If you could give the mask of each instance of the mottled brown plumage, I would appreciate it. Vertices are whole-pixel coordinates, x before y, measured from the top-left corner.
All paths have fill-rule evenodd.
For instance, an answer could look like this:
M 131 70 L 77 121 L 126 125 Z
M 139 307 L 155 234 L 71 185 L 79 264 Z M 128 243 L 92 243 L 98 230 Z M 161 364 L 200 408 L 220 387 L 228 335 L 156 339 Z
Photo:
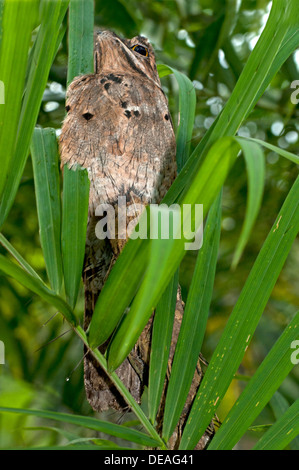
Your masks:
M 74 165 L 79 164 L 88 170 L 90 181 L 89 219 L 86 246 L 86 255 L 84 273 L 85 299 L 85 328 L 89 324 L 95 303 L 114 260 L 124 244 L 125 240 L 97 240 L 95 233 L 95 226 L 99 218 L 95 216 L 96 207 L 101 203 L 117 204 L 118 196 L 126 196 L 127 204 L 159 202 L 170 186 L 176 175 L 175 140 L 166 97 L 162 89 L 157 71 L 153 49 L 144 37 L 136 37 L 130 40 L 123 40 L 110 31 L 103 31 L 96 36 L 95 47 L 95 73 L 77 77 L 68 88 L 66 106 L 67 116 L 63 124 L 60 145 L 62 164 Z M 85 361 L 85 385 L 88 399 L 94 409 L 101 411 L 111 407 L 120 409 L 126 406 L 119 394 L 112 385 L 109 379 L 96 365 L 90 356 Z M 117 373 L 139 403 L 143 387 L 142 378 L 138 376 L 127 359 L 118 369 Z M 142 373 L 147 358 L 140 358 L 137 345 L 135 349 L 135 358 L 131 357 Z M 141 52 L 147 51 L 147 57 L 132 49 L 136 45 L 142 46 Z
M 61 163 L 71 166 L 78 164 L 87 169 L 90 180 L 89 216 L 86 243 L 86 252 L 83 278 L 85 290 L 85 313 L 84 328 L 88 327 L 96 301 L 112 266 L 126 240 L 114 239 L 98 240 L 94 229 L 99 218 L 95 215 L 96 207 L 104 202 L 116 206 L 119 196 L 126 196 L 127 205 L 138 204 L 159 203 L 176 177 L 175 138 L 166 98 L 161 86 L 156 67 L 154 52 L 147 39 L 139 36 L 129 40 L 120 38 L 109 30 L 97 34 L 95 42 L 95 73 L 78 77 L 68 87 L 66 104 L 67 116 L 63 124 L 60 142 Z M 139 404 L 144 385 L 147 381 L 146 374 L 148 369 L 152 318 L 145 328 L 133 351 L 116 372 Z M 90 354 L 85 359 L 85 386 L 88 400 L 95 410 L 102 411 L 111 407 L 120 411 L 127 406 L 103 370 L 96 364 Z M 179 291 L 169 364 L 170 369 L 182 317 L 183 305 Z M 180 424 L 173 437 L 174 445 L 179 437 L 180 431 L 201 377 L 200 367 L 197 369 L 189 398 L 189 404 L 183 414 Z M 164 404 L 162 399 L 160 414 L 163 410 Z M 104 344 L 100 350 L 106 350 Z

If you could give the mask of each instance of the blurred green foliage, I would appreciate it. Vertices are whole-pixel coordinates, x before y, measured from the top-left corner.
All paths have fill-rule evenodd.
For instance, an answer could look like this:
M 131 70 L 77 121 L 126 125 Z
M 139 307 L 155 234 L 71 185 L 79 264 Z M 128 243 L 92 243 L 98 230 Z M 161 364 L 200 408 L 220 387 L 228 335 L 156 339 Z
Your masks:
M 270 2 L 266 0 L 178 0 L 157 1 L 113 0 L 105 2 L 95 0 L 95 29 L 111 29 L 122 36 L 129 37 L 139 34 L 147 36 L 155 47 L 157 63 L 164 63 L 183 72 L 192 79 L 196 90 L 197 103 L 194 133 L 191 146 L 195 147 L 224 106 L 255 43 L 266 21 Z M 11 279 L 0 276 L 0 338 L 6 345 L 6 363 L 0 366 L 0 406 L 42 408 L 86 414 L 94 414 L 86 402 L 83 384 L 82 343 L 70 332 L 52 341 L 67 330 L 60 315 L 54 316 L 55 310 Z M 223 328 L 267 234 L 298 172 L 295 165 L 267 150 L 266 186 L 261 211 L 248 245 L 238 267 L 233 272 L 231 265 L 233 254 L 242 226 L 246 207 L 247 181 L 244 159 L 238 160 L 224 187 L 222 234 L 215 286 L 203 353 L 208 360 L 214 350 Z M 298 154 L 299 140 L 298 106 L 291 102 L 291 83 L 299 78 L 299 53 L 290 57 L 273 81 L 253 112 L 239 130 L 239 135 L 258 138 Z M 299 244 L 297 240 L 272 295 L 257 331 L 240 369 L 240 374 L 252 375 L 273 343 L 299 306 L 298 264 L 299 260 Z M 46 274 L 39 238 L 32 166 L 29 158 L 13 208 L 3 228 L 4 235 L 45 280 Z M 38 121 L 39 126 L 56 128 L 58 137 L 65 111 L 64 106 L 67 71 L 67 39 L 65 35 L 51 70 Z M 47 433 L 35 430 L 25 434 L 22 428 L 25 417 L 2 415 L 0 419 L 2 446 L 55 444 L 63 439 L 53 429 Z M 290 403 L 299 396 L 299 371 L 297 365 L 281 388 L 281 392 Z M 181 268 L 180 278 L 184 297 L 188 291 L 197 254 L 189 251 Z M 177 123 L 176 83 L 172 78 L 164 77 L 163 86 L 168 97 L 175 127 Z M 232 384 L 218 414 L 226 413 L 240 392 L 239 386 Z M 271 423 L 275 418 L 268 406 L 258 419 Z M 257 439 L 253 433 L 238 445 L 247 449 Z M 76 310 L 82 314 L 83 310 L 82 292 Z M 111 413 L 109 419 L 128 419 Z

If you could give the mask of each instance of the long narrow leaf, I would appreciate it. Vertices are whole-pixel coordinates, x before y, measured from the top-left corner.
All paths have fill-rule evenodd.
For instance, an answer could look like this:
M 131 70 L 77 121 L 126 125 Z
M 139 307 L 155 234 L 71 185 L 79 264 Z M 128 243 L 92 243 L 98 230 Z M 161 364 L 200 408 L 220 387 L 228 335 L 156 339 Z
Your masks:
M 3 31 L 2 27 L 3 19 L 4 0 L 0 0 L 0 49 L 1 51 L 1 46 Z
M 135 240 L 133 244 L 132 241 L 127 248 L 127 256 L 123 258 L 122 253 L 118 259 L 119 275 L 117 282 L 114 278 L 109 277 L 101 293 L 102 302 L 96 305 L 95 312 L 89 329 L 101 332 L 100 342 L 105 338 L 109 337 L 120 319 L 121 315 L 132 300 L 145 271 L 145 267 L 147 244 L 147 240 L 143 240 L 141 249 L 136 259 L 136 256 L 140 245 L 140 241 Z M 161 64 L 158 68 L 160 78 L 173 72 L 179 85 L 179 113 L 181 117 L 176 138 L 178 147 L 176 157 L 179 170 L 189 155 L 195 109 L 195 90 L 190 80 L 183 74 L 176 70 Z M 116 287 L 116 281 L 123 293 L 122 295 L 112 296 L 109 293 L 109 285 Z M 110 302 L 109 311 L 115 313 L 107 318 L 103 323 L 102 319 L 107 313 L 107 302 Z M 126 260 L 130 258 L 130 281 L 125 270 L 128 265 Z M 107 290 L 109 298 L 106 295 Z M 122 262 L 124 258 L 124 265 Z
M 107 361 L 105 357 L 100 353 L 99 348 L 94 350 L 90 351 L 93 356 L 97 361 L 98 363 L 109 376 L 112 381 L 117 389 L 121 394 L 128 405 L 143 426 L 147 431 L 152 438 L 156 441 L 158 446 L 162 449 L 166 449 L 165 443 L 162 440 L 156 430 L 150 422 L 142 409 L 136 402 L 129 391 L 126 388 L 121 380 L 115 372 L 109 374 L 107 365 Z M 87 336 L 84 330 L 79 326 L 73 329 L 88 349 L 89 345 L 87 340 Z
M 176 155 L 178 167 L 178 171 L 179 173 L 187 161 L 189 157 L 190 148 L 195 115 L 196 97 L 195 89 L 189 78 L 175 69 L 172 68 L 165 65 L 159 65 L 157 66 L 160 77 L 173 73 L 179 85 L 179 123 L 176 135 L 177 149 L 177 155 Z
M 11 254 L 24 270 L 28 272 L 31 276 L 36 277 L 39 281 L 43 282 L 39 275 L 36 272 L 18 252 L 4 236 L 0 232 L 0 242 L 5 249 Z
M 280 56 L 280 61 L 274 61 L 282 49 L 290 30 L 293 30 L 295 25 L 299 26 L 299 21 L 296 14 L 297 6 L 296 0 L 287 0 L 282 4 L 280 0 L 273 0 L 273 4 L 268 21 L 258 42 L 244 68 L 242 73 L 226 106 L 214 130 L 215 137 L 219 137 L 219 132 L 228 135 L 236 133 L 235 123 L 244 121 L 247 116 L 249 111 L 258 100 L 273 76 L 287 58 L 286 52 L 290 54 L 293 51 L 285 51 L 285 55 Z M 240 101 L 240 96 L 242 96 L 242 104 Z
M 202 138 L 200 142 L 194 150 L 174 182 L 163 199 L 162 202 L 169 205 L 180 202 L 183 198 L 184 192 L 189 186 L 195 174 L 199 171 L 200 167 L 203 162 L 205 155 L 205 150 L 209 147 L 209 143 L 215 127 L 220 117 L 219 115 L 212 125 Z M 195 172 L 195 165 L 197 170 Z
M 261 148 L 258 144 L 241 139 L 236 137 L 237 141 L 239 142 L 242 149 L 246 164 L 248 179 L 248 190 L 246 214 L 242 229 L 233 258 L 232 267 L 235 269 L 239 261 L 250 236 L 253 227 L 261 207 L 263 192 L 264 192 L 265 174 L 265 161 L 263 152 Z
M 194 448 L 210 422 L 234 375 L 240 364 L 258 323 L 295 238 L 299 230 L 299 177 L 294 184 L 261 250 L 231 315 L 211 360 L 195 400 L 182 437 L 180 449 L 190 449 Z
M 34 46 L 34 51 L 31 62 L 31 66 L 27 74 L 27 79 L 21 112 L 18 123 L 18 131 L 13 155 L 9 166 L 14 169 L 8 173 L 4 189 L 0 203 L 0 227 L 2 226 L 9 212 L 14 200 L 25 165 L 28 154 L 30 142 L 39 111 L 44 90 L 46 86 L 49 73 L 56 51 L 61 23 L 66 11 L 68 4 L 68 0 L 43 0 L 41 12 L 41 22 Z M 29 2 L 20 1 L 25 7 Z M 11 64 L 15 63 L 13 57 L 10 57 Z M 13 4 L 14 2 L 6 2 Z
M 299 435 L 299 398 L 294 403 L 282 417 L 269 429 L 259 441 L 254 448 L 254 450 L 281 450 L 285 449 L 288 444 L 295 438 Z
M 31 275 L 13 262 L 12 262 L 7 258 L 0 254 L 0 270 L 4 272 L 7 275 L 13 278 L 30 290 L 31 290 L 38 295 L 47 302 L 48 302 L 54 306 L 62 313 L 69 323 L 76 326 L 76 319 L 71 309 L 62 298 L 58 296 L 52 291 L 41 281 L 36 277 Z
M 299 156 L 296 155 L 286 150 L 268 143 L 259 139 L 249 138 L 248 137 L 244 138 L 239 137 L 238 139 L 241 143 L 242 140 L 246 140 L 257 143 L 258 144 L 280 155 L 298 165 L 299 165 Z
M 94 19 L 94 0 L 70 0 L 69 13 L 69 51 L 68 70 L 67 83 L 70 84 L 73 79 L 81 74 L 92 73 L 93 71 L 93 47 L 94 41 L 93 37 Z
M 109 445 L 101 445 L 97 446 L 96 444 L 92 445 L 93 444 L 82 444 L 73 444 L 57 446 L 53 445 L 54 446 L 40 446 L 36 447 L 34 446 L 18 447 L 14 448 L 13 446 L 6 450 L 12 451 L 16 450 L 21 451 L 25 450 L 34 451 L 69 451 L 73 451 L 75 450 L 82 451 L 86 450 L 91 451 L 116 450 L 128 450 L 128 448 L 118 447 L 119 446 L 112 447 Z
M 66 423 L 68 423 L 108 434 L 120 438 L 134 442 L 146 446 L 152 446 L 158 444 L 155 440 L 141 432 L 127 427 L 105 421 L 102 421 L 92 417 L 88 417 L 50 411 L 25 409 L 0 407 L 0 412 L 6 412 L 23 414 L 31 416 L 36 416 L 40 418 L 49 419 Z
M 175 276 L 161 298 L 156 308 L 151 343 L 150 367 L 149 374 L 149 387 L 148 391 L 149 401 L 149 418 L 154 424 L 164 386 L 170 349 L 177 295 L 178 283 L 178 272 L 176 272 Z
M 146 264 L 148 249 L 149 239 L 142 240 L 139 238 L 135 240 L 129 240 L 119 257 L 107 280 L 96 304 L 90 326 L 89 335 L 91 348 L 96 347 L 107 339 L 111 334 L 121 318 L 125 309 L 130 302 L 140 283 L 140 274 Z M 227 174 L 237 155 L 239 149 L 239 145 L 229 139 L 223 139 L 212 148 L 210 157 L 203 166 L 202 171 L 191 187 L 186 204 L 194 205 L 195 200 L 203 203 L 204 213 L 209 208 L 213 198 L 218 194 Z M 149 298 L 148 309 L 144 318 L 149 317 L 152 310 L 157 304 L 159 299 L 177 268 L 185 252 L 184 240 L 173 240 L 173 251 L 170 257 L 172 263 L 166 263 L 165 254 L 162 258 L 166 273 L 162 273 L 162 267 L 160 263 L 159 272 L 163 279 L 163 286 L 158 294 L 156 299 Z M 131 269 L 133 260 L 135 269 Z M 136 267 L 139 272 L 136 274 Z
M 54 129 L 46 129 L 36 128 L 34 132 L 31 147 L 31 153 L 33 165 L 35 187 L 41 244 L 46 265 L 49 280 L 52 288 L 56 293 L 60 292 L 62 281 L 61 235 L 61 219 L 60 186 L 58 154 L 56 134 Z
M 149 418 L 154 423 L 163 389 L 167 367 L 173 328 L 173 322 L 176 304 L 178 283 L 178 272 L 177 272 L 165 291 L 157 306 L 155 313 L 151 345 L 151 353 L 149 377 Z M 162 65 L 157 66 L 160 78 L 173 72 L 179 86 L 179 120 L 178 129 L 176 135 L 176 159 L 178 167 L 179 172 L 189 157 L 192 134 L 195 114 L 196 96 L 194 87 L 191 81 L 183 74 L 172 68 Z
M 277 0 L 273 2 L 273 6 L 269 20 L 260 40 L 246 67 L 230 100 L 204 145 L 210 146 L 219 135 L 235 133 L 242 121 L 255 104 L 260 92 L 260 85 L 262 77 L 270 71 L 274 59 L 289 30 L 288 17 L 293 25 L 296 8 L 294 1 L 288 0 L 285 6 L 283 22 L 278 23 L 282 8 Z M 114 346 L 111 347 L 110 366 L 116 367 L 129 351 L 153 309 L 165 289 L 167 282 L 177 268 L 184 254 L 183 245 L 179 243 L 173 243 L 173 249 L 169 251 L 168 259 L 164 258 L 161 263 L 159 275 L 161 280 L 160 287 L 152 291 L 150 295 L 147 291 L 148 301 L 148 309 L 142 311 L 142 322 L 138 316 L 138 309 L 131 308 L 130 312 L 123 320 L 113 340 Z M 180 196 L 180 202 L 195 204 L 198 200 L 204 204 L 204 210 L 207 211 L 225 179 L 231 165 L 236 157 L 232 151 L 229 158 L 223 158 L 212 165 L 211 156 L 207 155 L 204 161 L 200 161 L 200 172 L 196 162 L 188 176 L 188 180 L 193 182 Z M 112 270 L 110 288 L 106 288 L 105 303 L 102 295 L 105 290 L 106 285 L 98 300 L 94 315 L 98 325 L 106 325 L 106 321 L 115 328 L 123 313 L 117 305 L 113 311 L 110 307 L 108 299 L 121 294 L 115 291 L 112 280 L 118 283 L 118 261 Z M 91 321 L 90 330 L 90 339 L 92 347 L 95 347 L 108 338 L 101 331 L 94 328 Z M 128 259 L 127 268 L 120 276 L 131 278 L 129 271 L 130 264 Z M 130 240 L 122 254 L 122 262 L 126 259 L 130 245 Z M 210 188 L 204 186 L 207 181 L 205 173 L 208 167 Z M 173 185 L 181 191 L 181 180 L 179 180 L 182 171 L 178 178 L 179 182 Z M 137 287 L 137 278 L 132 286 L 132 290 Z M 105 312 L 101 317 L 97 315 L 97 311 Z M 120 344 L 125 337 L 126 346 Z M 140 259 L 140 263 L 144 265 L 144 260 Z M 240 96 L 245 97 L 240 102 Z M 141 297 L 137 300 L 141 304 Z M 198 156 L 197 151 L 193 155 Z M 187 164 L 190 169 L 189 162 L 192 156 Z M 134 315 L 130 315 L 133 310 Z M 136 329 L 137 321 L 139 325 Z
M 163 429 L 163 438 L 167 441 L 171 435 L 178 421 L 188 395 L 201 349 L 207 322 L 209 310 L 213 289 L 217 258 L 219 246 L 221 226 L 221 212 L 222 190 L 221 193 L 212 206 L 208 217 L 204 233 L 203 246 L 199 252 L 191 284 L 188 295 L 181 327 L 171 372 L 166 398 Z
M 274 413 L 277 422 L 283 416 L 285 412 L 287 412 L 290 406 L 288 402 L 284 396 L 278 390 L 273 396 L 270 401 L 270 405 Z M 293 450 L 299 450 L 299 431 L 297 436 L 290 443 L 290 449 Z
M 63 209 L 62 240 L 63 262 L 65 286 L 67 300 L 73 308 L 76 304 L 82 272 L 84 259 L 88 211 L 89 189 L 90 185 L 87 170 L 80 168 L 70 169 L 64 165 L 63 186 Z M 77 76 L 81 74 L 93 72 L 93 44 L 94 10 L 93 0 L 71 0 L 69 10 L 69 42 L 68 75 L 67 80 L 68 84 Z
M 190 241 L 190 227 L 185 227 L 185 222 L 184 217 L 188 216 L 183 211 L 182 224 L 179 235 L 176 239 L 165 240 L 165 249 L 161 252 L 160 261 L 155 282 L 153 281 L 149 282 L 150 289 L 146 291 L 145 284 L 141 286 L 142 292 L 139 291 L 129 312 L 123 320 L 114 337 L 111 347 L 108 358 L 109 365 L 114 369 L 123 361 L 138 337 L 168 284 L 170 279 L 174 274 L 185 253 L 185 242 Z M 188 207 L 193 209 L 197 201 L 203 205 L 203 218 L 211 205 L 213 200 L 219 192 L 225 179 L 231 167 L 237 156 L 239 148 L 238 144 L 233 140 L 229 138 L 225 138 L 218 141 L 211 149 L 208 157 L 203 164 L 201 170 L 191 185 L 183 203 Z M 90 330 L 91 347 L 98 346 L 98 339 L 102 333 L 94 330 Z M 192 211 L 191 226 L 195 227 L 195 232 L 200 226 L 195 225 L 194 216 L 194 210 Z M 113 312 L 121 316 L 121 312 Z
M 229 413 L 214 438 L 208 450 L 228 450 L 232 449 L 263 409 L 278 388 L 294 366 L 290 359 L 290 344 L 298 337 L 299 323 L 299 313 L 297 313 L 266 357 Z
M 90 184 L 87 171 L 79 167 L 75 169 L 69 169 L 65 164 L 63 175 L 63 190 L 62 243 L 63 265 L 64 274 L 65 288 L 68 303 L 74 308 L 76 304 L 79 289 L 83 266 L 85 250 L 88 211 L 89 189 Z
M 140 287 L 129 313 L 123 318 L 119 327 L 116 331 L 115 335 L 109 345 L 108 354 L 108 369 L 114 371 L 127 355 L 128 351 L 138 338 L 149 317 L 153 313 L 156 303 L 149 303 L 147 293 L 151 294 L 159 289 L 159 284 L 161 272 L 160 265 L 162 256 L 169 252 L 172 246 L 170 240 L 159 237 L 150 240 L 150 250 L 148 254 L 149 260 L 148 267 Z M 151 230 L 157 221 L 158 209 L 154 207 L 150 207 L 150 216 Z M 161 218 L 169 216 L 163 210 Z M 166 286 L 169 284 L 169 278 Z
M 100 295 L 101 301 L 96 303 L 92 318 L 88 332 L 90 342 L 96 347 L 107 339 L 113 332 L 127 306 L 129 305 L 137 291 L 144 274 L 147 259 L 148 241 L 139 239 L 131 240 L 127 243 L 126 251 L 122 251 L 117 260 L 117 270 L 113 269 L 105 283 Z M 130 277 L 127 272 L 128 262 L 130 267 Z M 111 291 L 115 292 L 111 297 Z M 108 311 L 111 314 L 107 315 Z
M 299 40 L 299 19 L 297 13 L 297 0 L 287 0 L 283 3 L 279 0 L 274 0 L 269 18 L 262 34 L 256 46 L 252 52 L 247 62 L 228 102 L 221 114 L 207 134 L 208 138 L 203 139 L 194 150 L 187 163 L 166 195 L 163 202 L 170 204 L 180 201 L 184 196 L 183 188 L 187 188 L 194 176 L 198 171 L 203 159 L 206 155 L 209 147 L 219 138 L 226 135 L 234 135 L 243 121 L 254 107 L 281 66 L 298 46 Z
M 2 26 L 3 30 L 2 46 L 0 53 L 0 80 L 4 83 L 5 91 L 5 106 L 0 106 L 0 159 L 1 163 L 0 182 L 0 200 L 3 191 L 5 182 L 9 171 L 10 161 L 14 151 L 23 94 L 26 72 L 28 51 L 30 46 L 32 30 L 37 26 L 38 14 L 38 0 L 30 0 L 26 2 L 22 0 L 14 1 L 6 1 L 4 5 L 3 22 Z
M 170 205 L 177 200 L 182 202 L 184 196 L 190 185 L 197 175 L 204 161 L 202 156 L 206 157 L 208 148 L 222 135 L 234 135 L 243 120 L 253 108 L 260 96 L 282 64 L 292 52 L 288 49 L 283 51 L 283 46 L 290 33 L 298 23 L 298 17 L 296 13 L 296 0 L 288 0 L 282 5 L 278 0 L 274 0 L 272 10 L 266 26 L 258 43 L 251 55 L 242 73 L 238 83 L 226 107 L 210 131 L 195 150 L 180 173 L 163 201 Z M 120 279 L 126 279 L 131 289 L 131 293 L 136 291 L 139 281 L 136 276 L 132 278 L 135 273 L 130 272 L 130 250 L 134 251 L 130 242 L 126 246 L 110 274 L 111 282 L 105 286 L 97 302 L 94 317 L 94 325 L 90 325 L 92 346 L 95 347 L 111 334 L 123 313 L 124 309 L 112 308 L 113 299 L 121 292 L 114 289 L 114 285 L 121 286 Z M 97 327 L 106 325 L 106 320 L 108 320 L 110 326 L 102 336 Z M 107 318 L 106 312 L 113 312 L 113 318 Z M 140 257 L 140 265 L 144 265 L 144 258 Z M 175 263 L 177 268 L 180 259 L 179 255 Z M 122 299 L 128 299 L 124 291 Z M 123 267 L 121 273 L 119 269 L 121 262 Z

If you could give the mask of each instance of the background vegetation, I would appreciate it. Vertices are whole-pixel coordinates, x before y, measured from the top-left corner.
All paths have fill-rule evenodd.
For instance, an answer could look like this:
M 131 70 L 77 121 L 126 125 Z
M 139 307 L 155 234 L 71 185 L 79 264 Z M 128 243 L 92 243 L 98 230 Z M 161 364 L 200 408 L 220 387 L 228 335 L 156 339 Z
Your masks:
M 191 150 L 195 148 L 225 106 L 268 18 L 271 2 L 264 0 L 223 1 L 219 0 L 133 1 L 110 0 L 109 2 L 95 1 L 95 29 L 111 29 L 125 37 L 142 34 L 148 37 L 154 45 L 158 64 L 166 64 L 184 73 L 192 80 L 196 93 L 196 108 Z M 83 386 L 82 343 L 72 332 L 59 314 L 54 316 L 56 309 L 11 278 L 1 275 L 0 280 L 0 338 L 6 345 L 6 363 L 0 366 L 0 406 L 53 410 L 95 416 L 86 401 Z M 237 159 L 225 183 L 223 193 L 220 247 L 214 287 L 202 352 L 209 361 L 256 258 L 279 211 L 298 174 L 298 166 L 267 148 L 265 152 L 266 162 L 265 183 L 261 209 L 240 262 L 232 268 L 235 250 L 242 228 L 247 203 L 248 183 L 245 159 Z M 299 302 L 298 275 L 299 245 L 296 239 L 239 370 L 241 380 L 233 380 L 217 412 L 221 422 L 246 385 L 246 378 L 252 376 L 276 340 L 298 310 Z M 265 93 L 238 131 L 239 136 L 260 139 L 297 155 L 299 144 L 298 107 L 291 102 L 291 83 L 299 78 L 299 52 L 290 56 L 271 82 Z M 1 232 L 43 279 L 47 278 L 44 258 L 40 242 L 32 162 L 28 158 L 14 204 Z M 67 79 L 68 39 L 62 27 L 61 41 L 50 70 L 38 115 L 37 126 L 54 128 L 58 137 L 65 112 L 64 104 Z M 57 445 L 70 439 L 72 427 L 41 428 L 44 422 L 22 415 L 0 414 L 1 447 L 18 446 Z M 276 421 L 280 409 L 287 404 L 291 405 L 299 397 L 299 371 L 297 366 L 290 373 L 271 402 L 263 410 L 254 424 L 270 424 Z M 180 268 L 180 282 L 185 300 L 189 290 L 196 260 L 196 253 L 189 251 Z M 162 78 L 176 129 L 178 108 L 178 85 L 171 75 Z M 246 433 L 238 444 L 239 449 L 251 448 L 261 436 L 264 429 L 257 428 Z M 110 412 L 100 418 L 120 422 L 132 419 L 130 415 L 119 416 Z M 83 309 L 82 290 L 75 311 L 81 316 Z M 92 431 L 81 430 L 81 437 L 92 436 Z M 66 30 L 68 18 L 63 18 L 63 25 Z

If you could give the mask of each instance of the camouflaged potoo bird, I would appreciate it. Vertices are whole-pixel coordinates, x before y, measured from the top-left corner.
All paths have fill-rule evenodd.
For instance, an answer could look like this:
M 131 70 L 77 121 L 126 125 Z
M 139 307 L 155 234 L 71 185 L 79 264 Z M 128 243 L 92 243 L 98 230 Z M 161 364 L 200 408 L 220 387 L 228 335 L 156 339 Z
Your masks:
M 100 204 L 112 204 L 117 210 L 118 196 L 125 196 L 127 205 L 140 204 L 159 203 L 176 177 L 176 143 L 166 97 L 162 89 L 157 71 L 154 52 L 147 39 L 139 36 L 129 40 L 119 38 L 114 32 L 104 31 L 96 34 L 94 55 L 95 73 L 76 77 L 68 88 L 66 105 L 67 115 L 64 121 L 60 141 L 60 151 L 62 163 L 71 167 L 78 164 L 88 170 L 90 186 L 89 212 L 85 262 L 83 278 L 85 290 L 85 321 L 84 328 L 88 327 L 97 298 L 114 261 L 125 243 L 124 239 L 111 239 L 99 240 L 96 235 L 95 228 L 99 218 L 95 215 L 96 209 Z M 85 386 L 88 400 L 95 410 L 102 411 L 110 408 L 121 409 L 126 406 L 122 398 L 102 369 L 95 362 L 90 355 L 85 358 Z M 115 371 L 139 403 L 143 387 L 143 378 L 139 375 L 148 359 L 140 354 L 140 348 L 137 344 L 132 353 L 139 365 L 137 374 L 128 359 Z M 144 346 L 150 342 L 148 329 L 143 333 L 144 345 L 143 350 L 149 348 Z
M 112 32 L 102 31 L 95 36 L 95 73 L 76 77 L 67 89 L 66 114 L 60 139 L 60 150 L 62 165 L 74 166 L 78 164 L 87 169 L 90 181 L 89 211 L 83 279 L 85 290 L 85 306 L 84 329 L 88 327 L 94 310 L 95 304 L 111 268 L 126 241 L 117 235 L 101 240 L 96 235 L 96 227 L 98 220 L 96 208 L 101 204 L 111 204 L 117 212 L 118 196 L 125 197 L 127 206 L 160 202 L 176 177 L 176 143 L 167 101 L 158 76 L 153 49 L 146 38 L 138 36 L 130 40 L 122 39 Z M 94 410 L 101 411 L 109 409 L 124 410 L 128 406 L 107 375 L 90 355 L 86 355 L 84 363 L 85 386 L 87 398 Z M 130 355 L 115 372 L 139 404 L 147 378 L 150 350 L 152 318 L 150 319 Z M 198 362 L 191 388 L 179 423 L 172 437 L 171 447 L 176 447 L 201 378 L 201 370 Z M 183 314 L 183 303 L 178 289 L 176 309 L 169 357 L 167 379 L 170 371 Z M 165 395 L 163 395 L 157 420 L 157 428 L 161 427 Z M 205 446 L 207 435 L 199 442 L 197 449 Z M 107 344 L 99 348 L 104 353 Z

